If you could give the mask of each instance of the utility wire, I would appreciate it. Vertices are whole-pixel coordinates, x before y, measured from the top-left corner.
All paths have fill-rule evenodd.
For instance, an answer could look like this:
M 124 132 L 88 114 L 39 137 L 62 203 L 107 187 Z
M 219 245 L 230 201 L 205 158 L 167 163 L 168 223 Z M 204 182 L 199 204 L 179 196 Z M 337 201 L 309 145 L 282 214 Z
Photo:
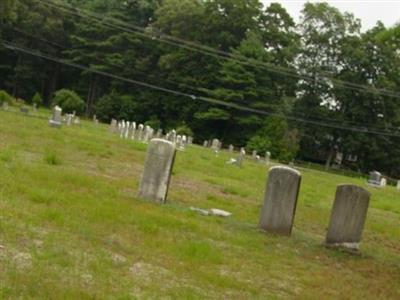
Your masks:
M 389 130 L 399 130 L 399 127 L 388 126 L 386 125 L 378 127 L 379 126 L 368 126 L 373 124 L 369 123 L 365 123 L 361 124 L 353 121 L 343 120 L 339 120 L 334 118 L 315 116 L 297 112 L 295 113 L 291 112 L 290 115 L 292 116 L 304 118 L 304 117 L 308 118 L 311 117 L 315 120 L 328 121 L 336 123 L 340 123 L 346 126 L 359 126 L 363 127 L 364 125 L 371 129 L 378 130 L 384 129 Z M 204 88 L 195 87 L 184 83 L 175 81 L 168 78 L 160 78 L 165 82 L 174 85 L 179 88 L 183 87 L 186 89 L 197 92 L 204 93 Z M 52 45 L 52 42 L 42 38 L 39 39 L 38 38 L 18 29 L 15 29 L 15 31 L 25 35 L 30 38 L 35 39 L 43 43 L 48 43 Z M 100 60 L 97 56 L 91 59 L 97 63 L 106 64 L 110 64 L 109 61 Z M 69 49 L 64 46 L 58 44 L 56 45 L 62 47 L 65 51 L 76 50 L 75 48 Z M 135 72 L 144 75 L 148 77 L 148 73 L 141 71 L 136 69 Z M 242 102 L 235 99 L 236 104 L 246 105 L 249 103 Z M 126 48 L 111 46 L 112 50 L 113 49 L 126 50 Z M 116 67 L 121 67 L 120 65 L 115 63 L 110 63 Z M 40 52 L 49 55 L 49 53 L 42 52 Z M 110 48 L 110 46 L 106 47 Z
M 321 122 L 308 119 L 302 119 L 269 112 L 257 109 L 250 108 L 216 99 L 205 97 L 199 97 L 195 95 L 182 92 L 166 88 L 140 81 L 130 79 L 109 73 L 84 66 L 79 64 L 68 62 L 62 59 L 53 57 L 42 53 L 33 49 L 23 48 L 4 40 L 0 40 L 5 48 L 7 49 L 24 53 L 37 57 L 52 61 L 82 70 L 123 81 L 137 85 L 168 93 L 188 98 L 194 101 L 197 100 L 232 108 L 243 111 L 257 114 L 265 116 L 270 116 L 285 117 L 289 120 L 311 124 L 325 127 L 345 130 L 355 132 L 380 135 L 385 136 L 400 137 L 400 133 L 396 133 L 387 131 L 378 131 L 367 128 L 353 127 L 349 127 Z
M 104 16 L 91 11 L 81 9 L 67 5 L 63 5 L 50 0 L 35 0 L 50 7 L 60 10 L 65 11 L 70 14 L 83 18 L 88 17 L 100 24 L 132 33 L 135 33 L 147 38 L 154 40 L 155 39 L 168 44 L 189 50 L 194 51 L 220 59 L 231 60 L 241 64 L 256 67 L 262 67 L 272 72 L 293 77 L 300 79 L 323 81 L 323 77 L 330 80 L 331 82 L 348 89 L 386 96 L 400 99 L 400 94 L 395 92 L 381 89 L 371 89 L 371 87 L 366 86 L 332 78 L 328 75 L 321 72 L 317 75 L 321 75 L 317 78 L 307 75 L 301 75 L 288 68 L 283 67 L 259 61 L 240 55 L 234 54 L 214 48 L 168 35 L 163 33 L 157 32 L 154 34 L 149 34 L 148 28 L 133 25 L 111 17 L 104 17 Z M 106 22 L 105 18 L 114 22 L 116 24 L 113 24 Z

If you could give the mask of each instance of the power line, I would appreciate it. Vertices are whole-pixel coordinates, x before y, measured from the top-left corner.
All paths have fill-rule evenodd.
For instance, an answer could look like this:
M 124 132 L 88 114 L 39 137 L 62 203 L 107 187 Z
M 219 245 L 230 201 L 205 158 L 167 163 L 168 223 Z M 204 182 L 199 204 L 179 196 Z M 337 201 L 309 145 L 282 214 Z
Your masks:
M 103 25 L 128 32 L 138 34 L 142 36 L 153 40 L 155 39 L 168 44 L 189 50 L 197 52 L 220 59 L 231 60 L 241 64 L 256 67 L 262 67 L 272 72 L 293 77 L 300 79 L 313 80 L 322 81 L 320 77 L 315 78 L 308 75 L 301 75 L 288 68 L 283 67 L 251 59 L 241 55 L 234 54 L 207 46 L 202 45 L 195 42 L 189 41 L 159 32 L 155 34 L 149 34 L 148 29 L 146 28 L 124 22 L 111 17 L 106 18 L 116 23 L 115 24 L 111 24 L 105 21 L 105 17 L 94 12 L 73 7 L 54 2 L 50 0 L 35 0 L 43 4 L 56 9 L 65 11 L 76 16 L 82 17 L 88 17 L 97 22 Z M 366 86 L 332 78 L 327 75 L 320 72 L 319 74 L 334 83 L 348 89 L 386 96 L 400 99 L 400 94 L 390 91 L 379 89 L 371 89 L 371 87 Z
M 62 59 L 53 57 L 42 53 L 33 49 L 23 48 L 9 42 L 2 40 L 0 40 L 5 48 L 16 51 L 25 53 L 33 56 L 52 61 L 82 70 L 123 81 L 137 85 L 142 86 L 164 92 L 188 98 L 194 101 L 197 100 L 232 108 L 243 111 L 257 114 L 265 116 L 270 116 L 285 117 L 289 120 L 311 124 L 329 128 L 340 129 L 355 132 L 373 134 L 385 136 L 400 137 L 400 133 L 396 133 L 387 131 L 378 131 L 367 128 L 353 127 L 349 127 L 321 122 L 308 119 L 302 119 L 269 112 L 257 109 L 250 108 L 216 99 L 205 97 L 199 97 L 195 95 L 161 87 L 156 85 L 123 77 L 102 71 L 90 68 L 79 64 L 68 62 Z

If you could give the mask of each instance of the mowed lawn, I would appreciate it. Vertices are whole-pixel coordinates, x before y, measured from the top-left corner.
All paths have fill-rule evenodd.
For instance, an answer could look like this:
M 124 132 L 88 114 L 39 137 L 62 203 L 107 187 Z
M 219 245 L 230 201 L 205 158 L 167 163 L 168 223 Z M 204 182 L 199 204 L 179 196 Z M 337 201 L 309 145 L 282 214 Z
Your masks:
M 17 113 L 0 111 L 0 299 L 271 299 L 400 299 L 400 192 L 391 186 L 381 190 L 367 187 L 364 180 L 339 176 L 312 170 L 300 169 L 303 176 L 293 233 L 290 238 L 271 235 L 258 231 L 257 226 L 267 175 L 268 167 L 246 160 L 242 169 L 225 164 L 229 157 L 225 152 L 217 157 L 209 150 L 194 145 L 177 154 L 167 205 L 161 206 L 136 198 L 145 157 L 146 145 L 123 139 L 109 133 L 108 126 L 85 122 L 78 127 L 49 128 L 46 119 L 27 117 Z M 340 183 L 353 183 L 366 187 L 372 195 L 359 256 L 324 248 L 323 244 L 336 187 Z M 189 210 L 191 206 L 202 208 L 220 208 L 234 213 L 230 218 L 206 217 Z

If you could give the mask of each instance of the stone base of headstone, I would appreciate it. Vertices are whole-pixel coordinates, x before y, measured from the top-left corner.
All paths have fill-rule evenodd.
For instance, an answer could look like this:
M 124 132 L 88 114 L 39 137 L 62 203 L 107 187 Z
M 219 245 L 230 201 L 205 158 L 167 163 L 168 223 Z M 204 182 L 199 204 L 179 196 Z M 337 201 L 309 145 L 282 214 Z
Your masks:
M 58 122 L 56 121 L 51 120 L 50 119 L 49 124 L 51 127 L 60 128 L 62 126 L 61 122 Z

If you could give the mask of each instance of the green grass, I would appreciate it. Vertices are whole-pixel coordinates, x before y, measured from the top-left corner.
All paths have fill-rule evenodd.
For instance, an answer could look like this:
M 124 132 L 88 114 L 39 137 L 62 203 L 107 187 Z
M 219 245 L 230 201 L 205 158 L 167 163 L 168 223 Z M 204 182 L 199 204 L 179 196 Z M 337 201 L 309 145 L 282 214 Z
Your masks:
M 83 121 L 80 127 L 63 127 L 59 129 L 48 127 L 47 120 L 0 111 L 0 299 L 205 299 L 342 299 L 400 299 L 400 192 L 390 186 L 385 189 L 371 189 L 360 179 L 340 176 L 313 170 L 301 169 L 303 178 L 293 233 L 290 238 L 271 235 L 260 232 L 257 226 L 267 175 L 267 167 L 247 160 L 242 169 L 224 163 L 230 158 L 226 152 L 216 157 L 211 151 L 195 146 L 177 154 L 169 195 L 168 203 L 162 207 L 137 198 L 137 190 L 145 156 L 146 146 L 111 135 L 106 126 Z M 353 183 L 366 187 L 372 194 L 360 256 L 327 249 L 322 245 L 326 231 L 336 186 L 342 183 Z M 205 217 L 190 211 L 189 206 L 226 209 L 234 214 L 229 218 Z M 41 116 L 50 113 L 41 109 Z

